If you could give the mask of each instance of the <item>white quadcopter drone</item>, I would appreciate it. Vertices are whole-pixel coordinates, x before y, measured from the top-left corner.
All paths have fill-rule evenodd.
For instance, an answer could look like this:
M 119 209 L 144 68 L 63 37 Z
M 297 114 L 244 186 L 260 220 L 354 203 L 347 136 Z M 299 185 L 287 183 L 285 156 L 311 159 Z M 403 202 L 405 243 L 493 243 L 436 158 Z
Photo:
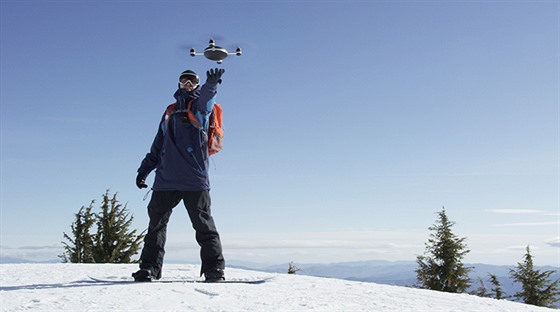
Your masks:
M 234 55 L 241 56 L 242 53 L 241 48 L 238 47 L 235 52 L 228 52 L 225 48 L 215 45 L 215 41 L 212 39 L 209 40 L 209 46 L 205 49 L 203 53 L 197 53 L 194 48 L 191 48 L 190 55 L 194 57 L 204 55 L 208 60 L 215 61 L 220 65 L 224 59 L 229 55 Z

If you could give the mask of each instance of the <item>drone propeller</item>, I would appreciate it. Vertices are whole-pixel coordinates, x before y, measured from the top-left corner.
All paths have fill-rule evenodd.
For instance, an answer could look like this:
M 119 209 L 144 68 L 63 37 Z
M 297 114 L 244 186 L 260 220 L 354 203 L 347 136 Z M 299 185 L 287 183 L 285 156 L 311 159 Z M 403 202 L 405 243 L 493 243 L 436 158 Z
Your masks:
M 200 48 L 204 46 L 200 44 L 201 42 L 205 43 L 209 43 L 209 38 L 213 39 L 215 42 L 219 42 L 223 41 L 223 37 L 220 35 L 214 34 L 209 35 L 211 36 L 205 35 L 200 35 L 194 36 L 198 38 L 189 37 L 188 41 L 183 41 L 177 46 L 183 51 L 187 50 L 188 51 L 193 48 L 199 47 Z

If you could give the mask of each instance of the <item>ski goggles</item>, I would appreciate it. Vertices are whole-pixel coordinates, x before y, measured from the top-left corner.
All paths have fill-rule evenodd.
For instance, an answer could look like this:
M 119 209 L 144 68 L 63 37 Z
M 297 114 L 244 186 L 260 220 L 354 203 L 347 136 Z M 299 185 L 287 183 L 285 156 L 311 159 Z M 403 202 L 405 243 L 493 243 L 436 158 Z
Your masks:
M 192 88 L 196 88 L 199 84 L 199 80 L 198 76 L 192 75 L 182 75 L 184 76 L 180 77 L 179 82 L 180 86 L 182 87 L 190 85 Z

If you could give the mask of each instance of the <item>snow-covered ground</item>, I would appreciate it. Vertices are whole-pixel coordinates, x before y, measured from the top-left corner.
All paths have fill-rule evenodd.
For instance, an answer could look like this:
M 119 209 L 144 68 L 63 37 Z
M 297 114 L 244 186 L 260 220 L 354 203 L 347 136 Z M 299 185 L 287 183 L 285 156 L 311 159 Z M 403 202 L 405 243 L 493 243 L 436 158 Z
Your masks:
M 306 276 L 268 273 L 236 269 L 226 269 L 226 277 L 232 279 L 250 279 L 274 277 L 266 283 L 257 285 L 241 284 L 167 283 L 140 283 L 122 284 L 92 283 L 89 277 L 130 280 L 130 274 L 137 269 L 137 265 L 127 264 L 2 264 L 0 272 L 1 311 L 21 311 L 25 310 L 40 311 L 431 311 L 555 311 L 549 309 L 502 300 L 489 299 L 463 294 L 453 294 L 401 287 Z M 170 264 L 164 266 L 164 279 L 198 279 L 199 266 Z

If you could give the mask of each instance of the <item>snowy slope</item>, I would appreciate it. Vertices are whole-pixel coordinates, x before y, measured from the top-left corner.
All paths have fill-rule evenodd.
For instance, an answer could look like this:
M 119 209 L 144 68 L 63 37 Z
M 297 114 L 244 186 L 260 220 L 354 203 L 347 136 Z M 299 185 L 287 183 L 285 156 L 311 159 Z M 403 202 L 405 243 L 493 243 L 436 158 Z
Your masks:
M 543 308 L 506 301 L 501 301 L 462 294 L 452 294 L 402 287 L 306 276 L 268 273 L 229 268 L 226 272 L 228 278 L 247 279 L 265 277 L 274 277 L 270 281 L 259 285 L 233 284 L 169 283 L 97 284 L 91 282 L 87 275 L 101 278 L 128 279 L 131 273 L 136 270 L 137 265 L 101 264 L 1 264 L 0 269 L 1 311 L 20 311 L 24 310 L 43 311 L 248 311 L 470 311 L 555 311 Z M 197 278 L 199 266 L 170 264 L 164 266 L 164 279 Z

